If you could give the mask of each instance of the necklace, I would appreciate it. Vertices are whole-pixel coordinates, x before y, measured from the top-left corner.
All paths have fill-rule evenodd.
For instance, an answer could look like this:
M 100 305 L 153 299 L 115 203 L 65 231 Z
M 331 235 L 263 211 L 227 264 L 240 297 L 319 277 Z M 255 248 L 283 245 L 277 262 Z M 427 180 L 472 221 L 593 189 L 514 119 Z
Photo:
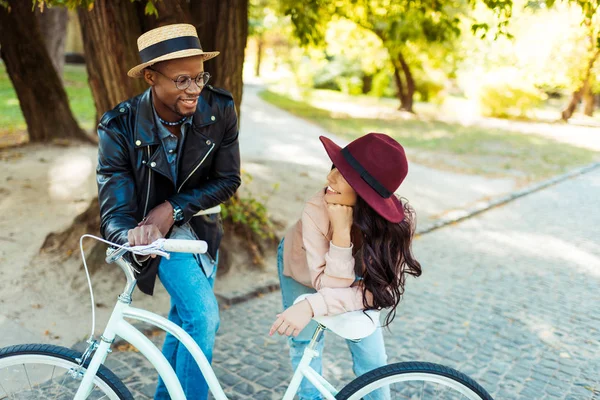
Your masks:
M 170 126 L 176 126 L 181 124 L 189 117 L 185 117 L 178 121 L 174 122 L 169 122 L 164 120 L 159 116 L 157 116 L 160 122 L 165 125 Z

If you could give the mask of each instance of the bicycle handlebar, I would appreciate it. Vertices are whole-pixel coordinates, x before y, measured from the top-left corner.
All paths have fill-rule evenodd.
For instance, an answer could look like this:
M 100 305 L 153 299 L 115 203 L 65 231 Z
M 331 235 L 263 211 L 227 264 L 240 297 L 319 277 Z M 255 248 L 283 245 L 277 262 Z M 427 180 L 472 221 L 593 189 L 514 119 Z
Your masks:
M 141 256 L 154 255 L 158 255 L 169 258 L 169 252 L 187 253 L 202 254 L 207 252 L 208 246 L 207 242 L 200 240 L 172 239 L 167 239 L 161 238 L 147 245 L 131 246 L 127 243 L 106 257 L 106 262 L 110 264 L 120 258 L 128 251 Z
M 164 240 L 160 244 L 163 250 L 167 252 L 192 253 L 198 254 L 202 254 L 207 252 L 208 246 L 207 242 L 200 240 L 171 239 L 161 239 Z M 157 242 L 161 241 L 160 238 Z
M 207 253 L 207 245 L 206 241 L 196 240 L 168 239 L 160 239 L 148 245 L 129 247 L 129 243 L 125 243 L 122 247 L 117 248 L 113 253 L 106 257 L 106 262 L 110 264 L 120 258 L 128 251 L 140 255 L 160 255 L 169 258 L 168 252 L 194 253 L 199 254 Z M 214 214 L 220 213 L 221 209 L 220 205 L 208 209 L 199 211 L 194 216 Z

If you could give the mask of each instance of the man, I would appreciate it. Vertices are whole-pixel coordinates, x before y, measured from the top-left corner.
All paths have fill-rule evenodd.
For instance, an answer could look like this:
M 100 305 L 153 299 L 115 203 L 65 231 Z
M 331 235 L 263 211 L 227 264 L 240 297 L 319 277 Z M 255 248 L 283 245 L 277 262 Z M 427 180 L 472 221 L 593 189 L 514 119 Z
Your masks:
M 170 258 L 134 259 L 140 270 L 138 286 L 142 292 L 152 295 L 157 274 L 171 297 L 169 319 L 183 328 L 194 338 L 210 362 L 219 319 L 217 302 L 212 290 L 222 228 L 219 216 L 193 216 L 198 212 L 218 205 L 230 198 L 241 183 L 238 138 L 238 121 L 233 99 L 229 92 L 207 85 L 210 74 L 204 70 L 203 61 L 217 56 L 220 52 L 203 52 L 196 30 L 192 25 L 178 24 L 160 27 L 145 33 L 137 40 L 142 63 L 128 71 L 129 77 L 145 79 L 151 87 L 145 92 L 120 104 L 103 116 L 98 127 L 99 143 L 99 158 L 97 178 L 101 216 L 101 233 L 109 241 L 134 245 L 148 244 L 161 237 L 184 239 L 201 239 L 208 242 L 208 253 L 201 256 L 179 253 Z M 173 336 L 167 335 L 163 348 L 163 353 L 178 375 L 187 398 L 206 399 L 208 390 L 207 385 L 191 355 Z M 159 378 L 155 399 L 169 398 L 164 384 Z

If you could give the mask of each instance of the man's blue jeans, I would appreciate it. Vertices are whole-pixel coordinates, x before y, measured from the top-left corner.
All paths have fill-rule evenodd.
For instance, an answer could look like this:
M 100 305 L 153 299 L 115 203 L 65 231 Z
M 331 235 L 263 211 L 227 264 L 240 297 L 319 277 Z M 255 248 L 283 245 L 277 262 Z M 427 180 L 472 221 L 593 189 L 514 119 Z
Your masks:
M 171 308 L 168 316 L 169 320 L 182 327 L 196 342 L 202 350 L 209 362 L 211 362 L 216 333 L 220 323 L 218 303 L 213 292 L 214 279 L 216 274 L 216 263 L 212 263 L 209 257 L 183 253 L 171 253 L 170 259 L 163 258 L 160 263 L 158 274 L 161 281 L 171 297 Z M 188 399 L 205 400 L 208 395 L 208 387 L 204 378 L 194 359 L 185 347 L 173 335 L 167 334 L 164 343 L 162 351 L 174 370 L 182 385 L 183 391 Z M 154 399 L 170 399 L 163 381 L 160 377 Z
M 353 362 L 353 371 L 357 377 L 381 366 L 387 365 L 387 357 L 381 328 L 378 328 L 373 334 L 357 342 L 347 340 L 347 344 L 351 353 Z M 284 309 L 289 308 L 297 297 L 303 294 L 316 292 L 314 289 L 304 286 L 293 279 L 283 275 L 283 247 L 284 241 L 282 240 L 278 249 L 278 268 Z M 290 337 L 288 341 L 290 346 L 290 354 L 292 366 L 295 371 L 299 364 L 304 352 L 310 342 L 318 324 L 313 320 L 301 331 L 297 337 Z M 307 379 L 303 379 L 298 392 L 299 400 L 319 400 L 323 399 L 322 395 Z M 319 353 L 318 357 L 313 358 L 310 365 L 317 373 L 322 374 L 322 354 L 324 346 L 323 336 L 315 348 Z M 367 396 L 364 400 L 390 400 L 389 388 L 383 388 Z

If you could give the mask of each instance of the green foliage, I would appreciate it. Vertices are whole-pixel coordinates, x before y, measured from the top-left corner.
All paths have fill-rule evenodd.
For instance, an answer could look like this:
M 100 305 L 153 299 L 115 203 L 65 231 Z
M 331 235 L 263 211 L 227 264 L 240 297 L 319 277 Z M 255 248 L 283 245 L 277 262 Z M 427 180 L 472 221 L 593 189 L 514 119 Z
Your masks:
M 363 87 L 359 82 L 365 74 L 377 76 L 373 93 L 392 95 L 396 94 L 395 81 L 391 80 L 394 69 L 402 70 L 401 62 L 405 61 L 414 77 L 425 77 L 424 82 L 417 81 L 417 94 L 422 99 L 434 98 L 444 87 L 435 80 L 429 79 L 426 72 L 436 68 L 450 76 L 453 72 L 456 60 L 452 55 L 455 49 L 455 43 L 461 32 L 461 20 L 469 11 L 469 0 L 445 0 L 421 1 L 387 0 L 319 1 L 302 4 L 303 13 L 297 13 L 298 4 L 292 0 L 281 0 L 284 13 L 291 15 L 295 33 L 303 45 L 322 46 L 329 56 L 334 56 L 325 67 L 333 72 L 317 75 L 315 88 L 338 88 L 346 93 L 360 93 Z M 345 57 L 350 68 L 337 72 Z M 358 72 L 353 70 L 351 62 L 361 68 Z M 382 70 L 390 71 L 388 77 L 383 76 Z M 317 14 L 321 15 L 319 19 L 312 18 Z M 344 24 L 349 25 L 350 29 L 345 28 Z
M 351 95 L 357 95 L 362 94 L 363 90 L 363 84 L 362 79 L 358 76 L 352 76 L 348 77 L 340 77 L 336 78 L 336 82 L 341 92 Z
M 156 17 L 158 17 L 158 11 L 155 6 L 153 2 L 153 0 L 148 0 L 148 1 L 145 7 L 145 14 L 148 15 L 153 15 Z M 133 1 L 135 0 L 131 0 Z
M 249 0 L 248 22 L 249 32 L 249 36 L 258 35 L 262 35 L 267 31 L 273 29 L 278 22 L 278 17 L 276 14 L 278 3 L 277 5 L 277 0 Z
M 429 79 L 418 79 L 416 85 L 416 100 L 423 102 L 430 102 L 440 104 L 443 102 L 443 96 L 441 95 L 445 87 L 443 83 L 439 82 Z
M 394 97 L 396 92 L 395 86 L 393 82 L 392 75 L 393 72 L 387 68 L 379 71 L 375 74 L 373 78 L 371 90 L 368 94 L 378 97 Z
M 483 86 L 480 91 L 480 103 L 482 115 L 491 117 L 506 118 L 516 117 L 521 118 L 526 118 L 529 112 L 535 108 L 540 106 L 546 98 L 545 94 L 536 88 L 519 85 L 489 84 Z
M 507 68 L 487 75 L 480 87 L 478 100 L 481 108 L 481 113 L 486 116 L 502 118 L 507 118 L 514 117 L 523 118 L 527 117 L 529 112 L 535 108 L 540 106 L 547 97 L 544 93 L 526 80 L 522 73 L 513 68 Z
M 272 192 L 257 198 L 250 191 L 246 191 L 245 195 L 236 195 L 223 204 L 221 213 L 224 223 L 231 225 L 236 232 L 245 235 L 250 241 L 256 238 L 273 240 L 275 237 L 275 228 L 273 223 L 270 218 L 267 207 L 267 203 L 270 196 L 278 189 L 278 185 L 274 185 Z M 252 180 L 252 176 L 246 172 L 242 172 L 242 179 L 247 186 Z

